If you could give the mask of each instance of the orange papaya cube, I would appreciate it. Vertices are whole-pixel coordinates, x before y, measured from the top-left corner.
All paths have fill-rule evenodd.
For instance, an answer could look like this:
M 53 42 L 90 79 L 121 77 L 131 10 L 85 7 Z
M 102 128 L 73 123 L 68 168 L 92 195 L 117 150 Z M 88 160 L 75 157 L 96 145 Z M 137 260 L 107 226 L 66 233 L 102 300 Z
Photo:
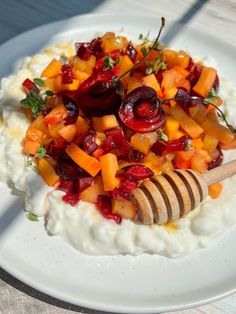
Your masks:
M 53 78 L 59 75 L 61 71 L 62 65 L 58 60 L 54 59 L 49 63 L 49 64 L 43 71 L 41 74 L 41 77 L 49 78 Z
M 214 136 L 207 134 L 206 133 L 203 139 L 204 149 L 208 150 L 209 152 L 213 152 L 215 151 L 217 147 L 219 142 L 218 138 L 217 138 Z
M 52 91 L 54 91 L 55 83 L 55 78 L 46 78 L 48 79 L 44 79 L 45 84 L 46 84 L 48 89 Z
M 140 79 L 134 77 L 130 77 L 128 81 L 127 92 L 127 94 L 131 92 L 133 90 L 137 88 L 142 86 L 142 81 L 141 83 Z
M 23 150 L 24 154 L 35 155 L 37 152 L 40 146 L 40 144 L 41 143 L 29 140 L 24 143 L 24 147 Z
M 88 60 L 83 60 L 76 56 L 73 59 L 73 71 L 79 71 L 82 73 L 84 72 L 88 75 L 90 76 L 93 72 L 93 68 L 94 68 L 96 61 L 96 57 L 92 55 L 91 55 Z M 73 73 L 75 72 L 71 72 Z M 82 75 L 81 77 L 83 77 Z
M 48 144 L 50 142 L 50 138 L 51 138 L 47 127 L 44 122 L 44 116 L 43 118 L 42 114 L 38 114 L 40 115 L 30 124 L 30 128 L 31 127 L 35 128 L 43 132 L 44 135 L 42 139 L 42 143 L 44 144 Z
M 210 111 L 209 110 L 206 114 L 206 117 L 211 120 L 218 122 L 219 122 L 219 118 L 216 110 L 215 109 Z
M 68 125 L 67 125 L 62 128 L 58 131 L 58 135 L 59 135 L 64 138 L 67 142 L 71 143 L 73 140 L 77 132 L 77 129 L 76 124 L 70 124 Z
M 200 125 L 202 125 L 202 124 L 207 118 L 205 114 L 205 107 L 203 105 L 199 104 L 193 107 L 189 108 L 189 113 L 192 118 Z
M 218 122 L 213 121 L 209 119 L 206 119 L 202 124 L 201 126 L 207 134 L 214 136 L 221 142 L 224 144 L 227 144 L 231 142 L 234 138 L 234 134 L 226 127 L 222 125 Z
M 149 74 L 151 75 L 144 76 L 142 80 L 142 84 L 145 86 L 148 86 L 152 88 L 156 91 L 156 93 L 159 98 L 163 98 L 163 93 L 159 84 L 157 80 L 155 75 L 153 74 Z
M 63 104 L 61 104 L 57 106 L 50 112 L 44 117 L 44 123 L 47 124 L 45 125 L 58 123 L 65 119 L 68 115 L 68 112 L 66 108 Z
M 192 169 L 201 173 L 207 172 L 208 170 L 208 163 L 205 156 L 202 154 L 198 152 L 196 152 L 192 158 L 191 161 L 191 169 Z
M 176 133 L 173 139 L 175 140 L 180 138 L 181 137 L 186 135 L 186 133 L 185 133 L 179 129 Z
M 54 79 L 54 90 L 55 92 L 59 92 L 63 90 L 62 83 L 62 75 L 61 74 L 57 75 Z
M 104 188 L 105 191 L 112 191 L 118 186 L 119 182 L 120 181 L 116 178 L 116 174 L 119 168 L 117 158 L 115 154 L 109 153 L 104 155 L 103 154 L 100 158 L 101 166 L 101 171 Z
M 213 107 L 213 105 L 218 106 L 217 107 L 221 106 L 223 102 L 221 98 L 219 97 L 216 98 L 210 102 L 212 103 L 207 105 L 209 106 L 207 107 L 206 111 L 206 115 L 210 113 L 211 112 L 216 110 L 214 106 Z M 212 104 L 213 104 L 212 106 L 211 104 Z
M 80 199 L 87 202 L 95 204 L 96 203 L 98 194 L 97 195 L 96 189 L 94 185 L 91 185 L 91 186 L 87 188 L 80 193 Z
M 97 174 L 101 169 L 101 163 L 95 158 L 91 156 L 86 153 L 74 143 L 71 143 L 66 149 L 66 153 L 70 156 L 72 160 L 76 163 L 83 169 L 89 173 L 93 177 L 97 175 Z
M 103 181 L 101 175 L 99 175 L 95 177 L 94 181 L 94 185 L 97 195 L 109 195 L 109 192 L 105 191 L 104 188 Z
M 27 141 L 31 141 L 35 142 L 40 143 L 44 135 L 44 133 L 42 131 L 35 128 L 31 126 L 30 126 L 26 132 L 25 140 Z
M 221 145 L 220 145 L 223 150 L 227 150 L 234 149 L 236 148 L 236 136 L 235 134 L 233 140 L 226 144 L 222 144 L 221 142 Z
M 63 90 L 74 91 L 78 89 L 80 85 L 80 81 L 78 80 L 73 79 L 73 82 L 69 84 L 61 84 L 61 89 Z
M 194 121 L 182 108 L 177 105 L 176 105 L 170 109 L 168 113 L 178 121 L 180 126 L 190 137 L 194 139 L 195 138 L 200 137 L 200 136 L 203 132 L 203 128 Z
M 168 136 L 169 140 L 171 140 L 175 139 L 176 133 L 178 132 L 179 128 L 179 121 L 174 118 L 171 116 L 167 116 L 166 119 L 165 123 L 165 127 L 164 127 L 166 135 Z
M 120 74 L 121 75 L 123 74 L 131 68 L 132 68 L 134 64 L 133 63 L 131 59 L 130 59 L 128 55 L 123 55 L 125 56 L 120 56 L 120 60 L 119 64 Z
M 74 79 L 79 81 L 80 83 L 80 84 L 87 79 L 90 75 L 88 73 L 77 70 L 72 69 L 74 70 L 72 70 L 73 76 Z
M 58 183 L 60 182 L 60 177 L 56 174 L 55 170 L 51 164 L 44 158 L 38 160 L 38 169 L 40 174 L 44 180 L 49 186 L 53 186 Z
M 208 164 L 211 160 L 212 162 L 212 158 L 209 152 L 203 148 L 204 149 L 200 149 L 198 152 L 198 153 L 203 155 L 207 162 Z
M 175 70 L 182 74 L 183 78 L 186 78 L 190 73 L 190 72 L 183 68 L 177 65 L 177 66 L 174 67 Z
M 85 119 L 80 116 L 78 116 L 76 123 L 77 131 L 77 135 L 83 135 L 87 133 L 89 129 L 90 126 L 89 125 L 86 119 Z
M 48 126 L 48 130 L 51 137 L 55 138 L 59 138 L 61 136 L 57 133 L 63 128 L 65 127 L 63 126 L 65 126 L 63 122 L 58 122 L 60 123 L 50 124 Z
M 120 216 L 124 219 L 130 219 L 130 220 L 134 219 L 134 218 L 136 214 L 136 210 L 137 210 L 135 205 L 133 202 L 123 199 L 114 199 L 112 203 L 112 213 Z
M 198 80 L 196 84 L 194 85 L 193 90 L 195 92 L 199 95 L 205 98 L 207 97 L 215 81 L 217 75 L 217 71 L 213 68 L 207 67 L 203 67 L 202 71 Z
M 92 120 L 93 127 L 94 127 L 96 131 L 106 131 L 106 130 L 118 127 L 118 122 L 115 115 L 104 115 L 106 116 L 98 117 L 93 117 Z
M 191 142 L 192 147 L 194 147 L 196 151 L 200 150 L 204 147 L 205 149 L 204 144 L 204 143 L 202 139 L 200 138 L 196 138 L 198 139 L 193 139 Z
M 176 95 L 178 91 L 178 88 L 176 87 L 171 88 L 166 90 L 164 90 L 164 96 L 165 100 L 167 98 L 174 98 Z M 170 102 L 171 106 L 173 106 L 177 103 L 176 102 L 175 100 L 171 100 Z M 167 111 L 168 113 L 168 110 Z
M 181 169 L 190 169 L 191 167 L 191 160 L 193 157 L 195 153 L 195 151 L 193 150 L 189 150 L 187 151 L 177 151 L 175 155 L 174 161 L 176 168 Z
M 211 198 L 215 199 L 219 197 L 222 191 L 223 187 L 221 183 L 219 182 L 215 182 L 217 183 L 214 183 L 208 186 L 208 194 Z
M 119 49 L 121 50 L 125 48 L 128 43 L 128 41 L 126 37 L 120 36 L 114 36 L 116 35 L 112 32 L 108 32 L 102 36 L 102 48 L 104 53 L 106 54 L 114 50 Z
M 163 72 L 163 78 L 161 88 L 165 90 L 167 90 L 176 87 L 183 87 L 187 89 L 188 90 L 190 89 L 190 85 L 188 81 L 185 79 L 185 75 L 182 70 L 179 69 L 181 68 L 175 67 L 171 69 Z
M 153 132 L 149 132 L 151 133 L 134 133 L 131 138 L 130 143 L 132 147 L 140 151 L 145 154 L 147 154 L 150 150 L 151 146 L 156 142 L 158 138 L 158 134 Z
M 177 51 L 170 50 L 166 49 L 168 50 L 163 50 L 162 53 L 164 57 L 166 63 L 168 67 L 168 68 L 172 68 L 177 65 L 185 69 L 186 68 L 187 68 L 189 63 L 190 57 L 183 51 L 175 52 Z
M 158 156 L 152 152 L 149 152 L 145 157 L 143 163 L 146 167 L 150 168 L 154 173 L 156 175 L 160 173 L 161 173 L 162 169 L 162 165 L 161 167 L 163 161 L 161 157 L 159 156 Z

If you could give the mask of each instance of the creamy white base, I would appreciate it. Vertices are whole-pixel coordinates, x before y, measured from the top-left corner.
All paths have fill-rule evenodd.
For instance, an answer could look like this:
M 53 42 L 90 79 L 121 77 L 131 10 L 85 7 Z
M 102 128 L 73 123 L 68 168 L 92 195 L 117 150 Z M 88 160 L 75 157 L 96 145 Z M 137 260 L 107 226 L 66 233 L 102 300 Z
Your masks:
M 17 189 L 25 193 L 25 209 L 37 215 L 46 217 L 46 228 L 49 234 L 59 236 L 72 245 L 75 249 L 90 255 L 113 255 L 124 254 L 137 255 L 143 253 L 158 254 L 173 258 L 185 255 L 195 250 L 206 246 L 217 236 L 236 223 L 236 175 L 224 181 L 224 190 L 222 194 L 216 201 L 209 198 L 198 208 L 185 217 L 176 221 L 174 225 L 160 226 L 156 225 L 146 226 L 124 219 L 120 226 L 102 217 L 93 205 L 80 201 L 78 205 L 73 207 L 60 200 L 64 192 L 60 191 L 54 191 L 45 184 L 39 175 L 26 165 L 26 158 L 22 153 L 22 141 L 29 123 L 20 109 L 19 101 L 25 96 L 20 87 L 24 79 L 37 77 L 52 58 L 59 58 L 62 54 L 69 56 L 73 54 L 73 44 L 62 44 L 56 47 L 49 48 L 42 54 L 37 55 L 31 58 L 27 57 L 18 73 L 2 80 L 0 94 L 0 101 L 3 121 L 0 125 L 0 175 L 6 182 L 13 183 Z M 236 90 L 229 81 L 221 78 L 221 95 L 224 100 L 226 113 L 231 121 L 236 120 Z M 236 151 L 227 151 L 225 155 L 225 162 L 236 158 Z M 205 60 L 206 64 L 215 66 L 214 61 L 209 58 Z

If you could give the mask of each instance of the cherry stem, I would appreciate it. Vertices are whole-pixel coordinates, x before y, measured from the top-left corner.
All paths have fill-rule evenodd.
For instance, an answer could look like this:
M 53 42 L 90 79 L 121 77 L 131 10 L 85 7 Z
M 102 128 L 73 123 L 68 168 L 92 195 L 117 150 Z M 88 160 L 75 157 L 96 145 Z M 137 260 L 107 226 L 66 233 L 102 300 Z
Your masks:
M 121 75 L 117 77 L 114 78 L 113 82 L 119 81 L 122 78 L 126 75 L 131 71 L 138 67 L 150 54 L 154 48 L 155 48 L 158 43 L 158 41 L 160 37 L 162 31 L 165 26 L 165 18 L 163 17 L 161 17 L 161 24 L 157 37 L 154 42 L 147 54 L 144 56 L 135 64 L 125 72 Z

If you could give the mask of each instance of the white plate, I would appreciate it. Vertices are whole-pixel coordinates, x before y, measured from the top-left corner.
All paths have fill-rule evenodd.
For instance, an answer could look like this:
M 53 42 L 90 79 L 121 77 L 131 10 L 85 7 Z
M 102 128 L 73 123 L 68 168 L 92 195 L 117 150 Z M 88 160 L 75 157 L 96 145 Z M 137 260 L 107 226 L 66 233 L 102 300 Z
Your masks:
M 154 255 L 106 257 L 90 257 L 77 252 L 56 237 L 49 237 L 44 230 L 43 223 L 33 223 L 27 220 L 23 211 L 23 203 L 18 196 L 13 196 L 10 191 L 5 185 L 1 183 L 0 188 L 1 203 L 0 208 L 0 265 L 16 277 L 31 286 L 43 292 L 52 296 L 74 304 L 90 308 L 114 312 L 145 313 L 153 313 L 190 307 L 210 302 L 234 292 L 236 288 L 236 252 L 235 248 L 236 228 L 232 228 L 218 239 L 214 241 L 205 249 L 200 250 L 187 257 L 176 260 L 171 260 Z M 153 36 L 158 28 L 159 18 L 149 17 L 106 15 L 89 15 L 74 18 L 40 27 L 16 37 L 0 47 L 0 76 L 8 74 L 13 70 L 17 68 L 18 60 L 22 57 L 33 54 L 52 43 L 68 40 L 73 38 L 81 41 L 92 37 L 96 32 L 117 31 L 124 31 L 128 34 L 136 36 L 140 33 L 146 34 L 151 28 Z M 235 48 L 210 36 L 188 28 L 177 25 L 171 30 L 180 30 L 174 37 L 172 42 L 178 49 L 186 49 L 198 56 L 211 55 L 217 60 L 222 72 L 233 80 L 235 76 Z

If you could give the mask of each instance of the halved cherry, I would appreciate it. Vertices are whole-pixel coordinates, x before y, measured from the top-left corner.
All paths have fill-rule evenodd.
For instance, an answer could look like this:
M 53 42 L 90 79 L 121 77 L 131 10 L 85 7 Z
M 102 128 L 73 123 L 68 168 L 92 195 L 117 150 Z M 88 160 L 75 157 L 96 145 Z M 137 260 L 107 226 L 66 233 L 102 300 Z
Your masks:
M 77 93 L 76 98 L 78 102 L 80 108 L 85 114 L 89 115 L 98 116 L 106 114 L 111 114 L 117 112 L 118 109 L 122 101 L 121 95 L 117 92 L 118 82 L 115 87 L 112 83 L 112 80 L 115 76 L 113 71 L 102 71 L 93 74 L 86 80 L 81 84 Z
M 143 86 L 135 89 L 130 92 L 125 98 L 119 110 L 119 116 L 121 120 L 125 125 L 125 126 L 134 131 L 143 133 L 153 131 L 160 127 L 165 121 L 165 114 L 160 105 L 160 103 L 156 96 L 156 91 L 152 88 L 147 86 Z

